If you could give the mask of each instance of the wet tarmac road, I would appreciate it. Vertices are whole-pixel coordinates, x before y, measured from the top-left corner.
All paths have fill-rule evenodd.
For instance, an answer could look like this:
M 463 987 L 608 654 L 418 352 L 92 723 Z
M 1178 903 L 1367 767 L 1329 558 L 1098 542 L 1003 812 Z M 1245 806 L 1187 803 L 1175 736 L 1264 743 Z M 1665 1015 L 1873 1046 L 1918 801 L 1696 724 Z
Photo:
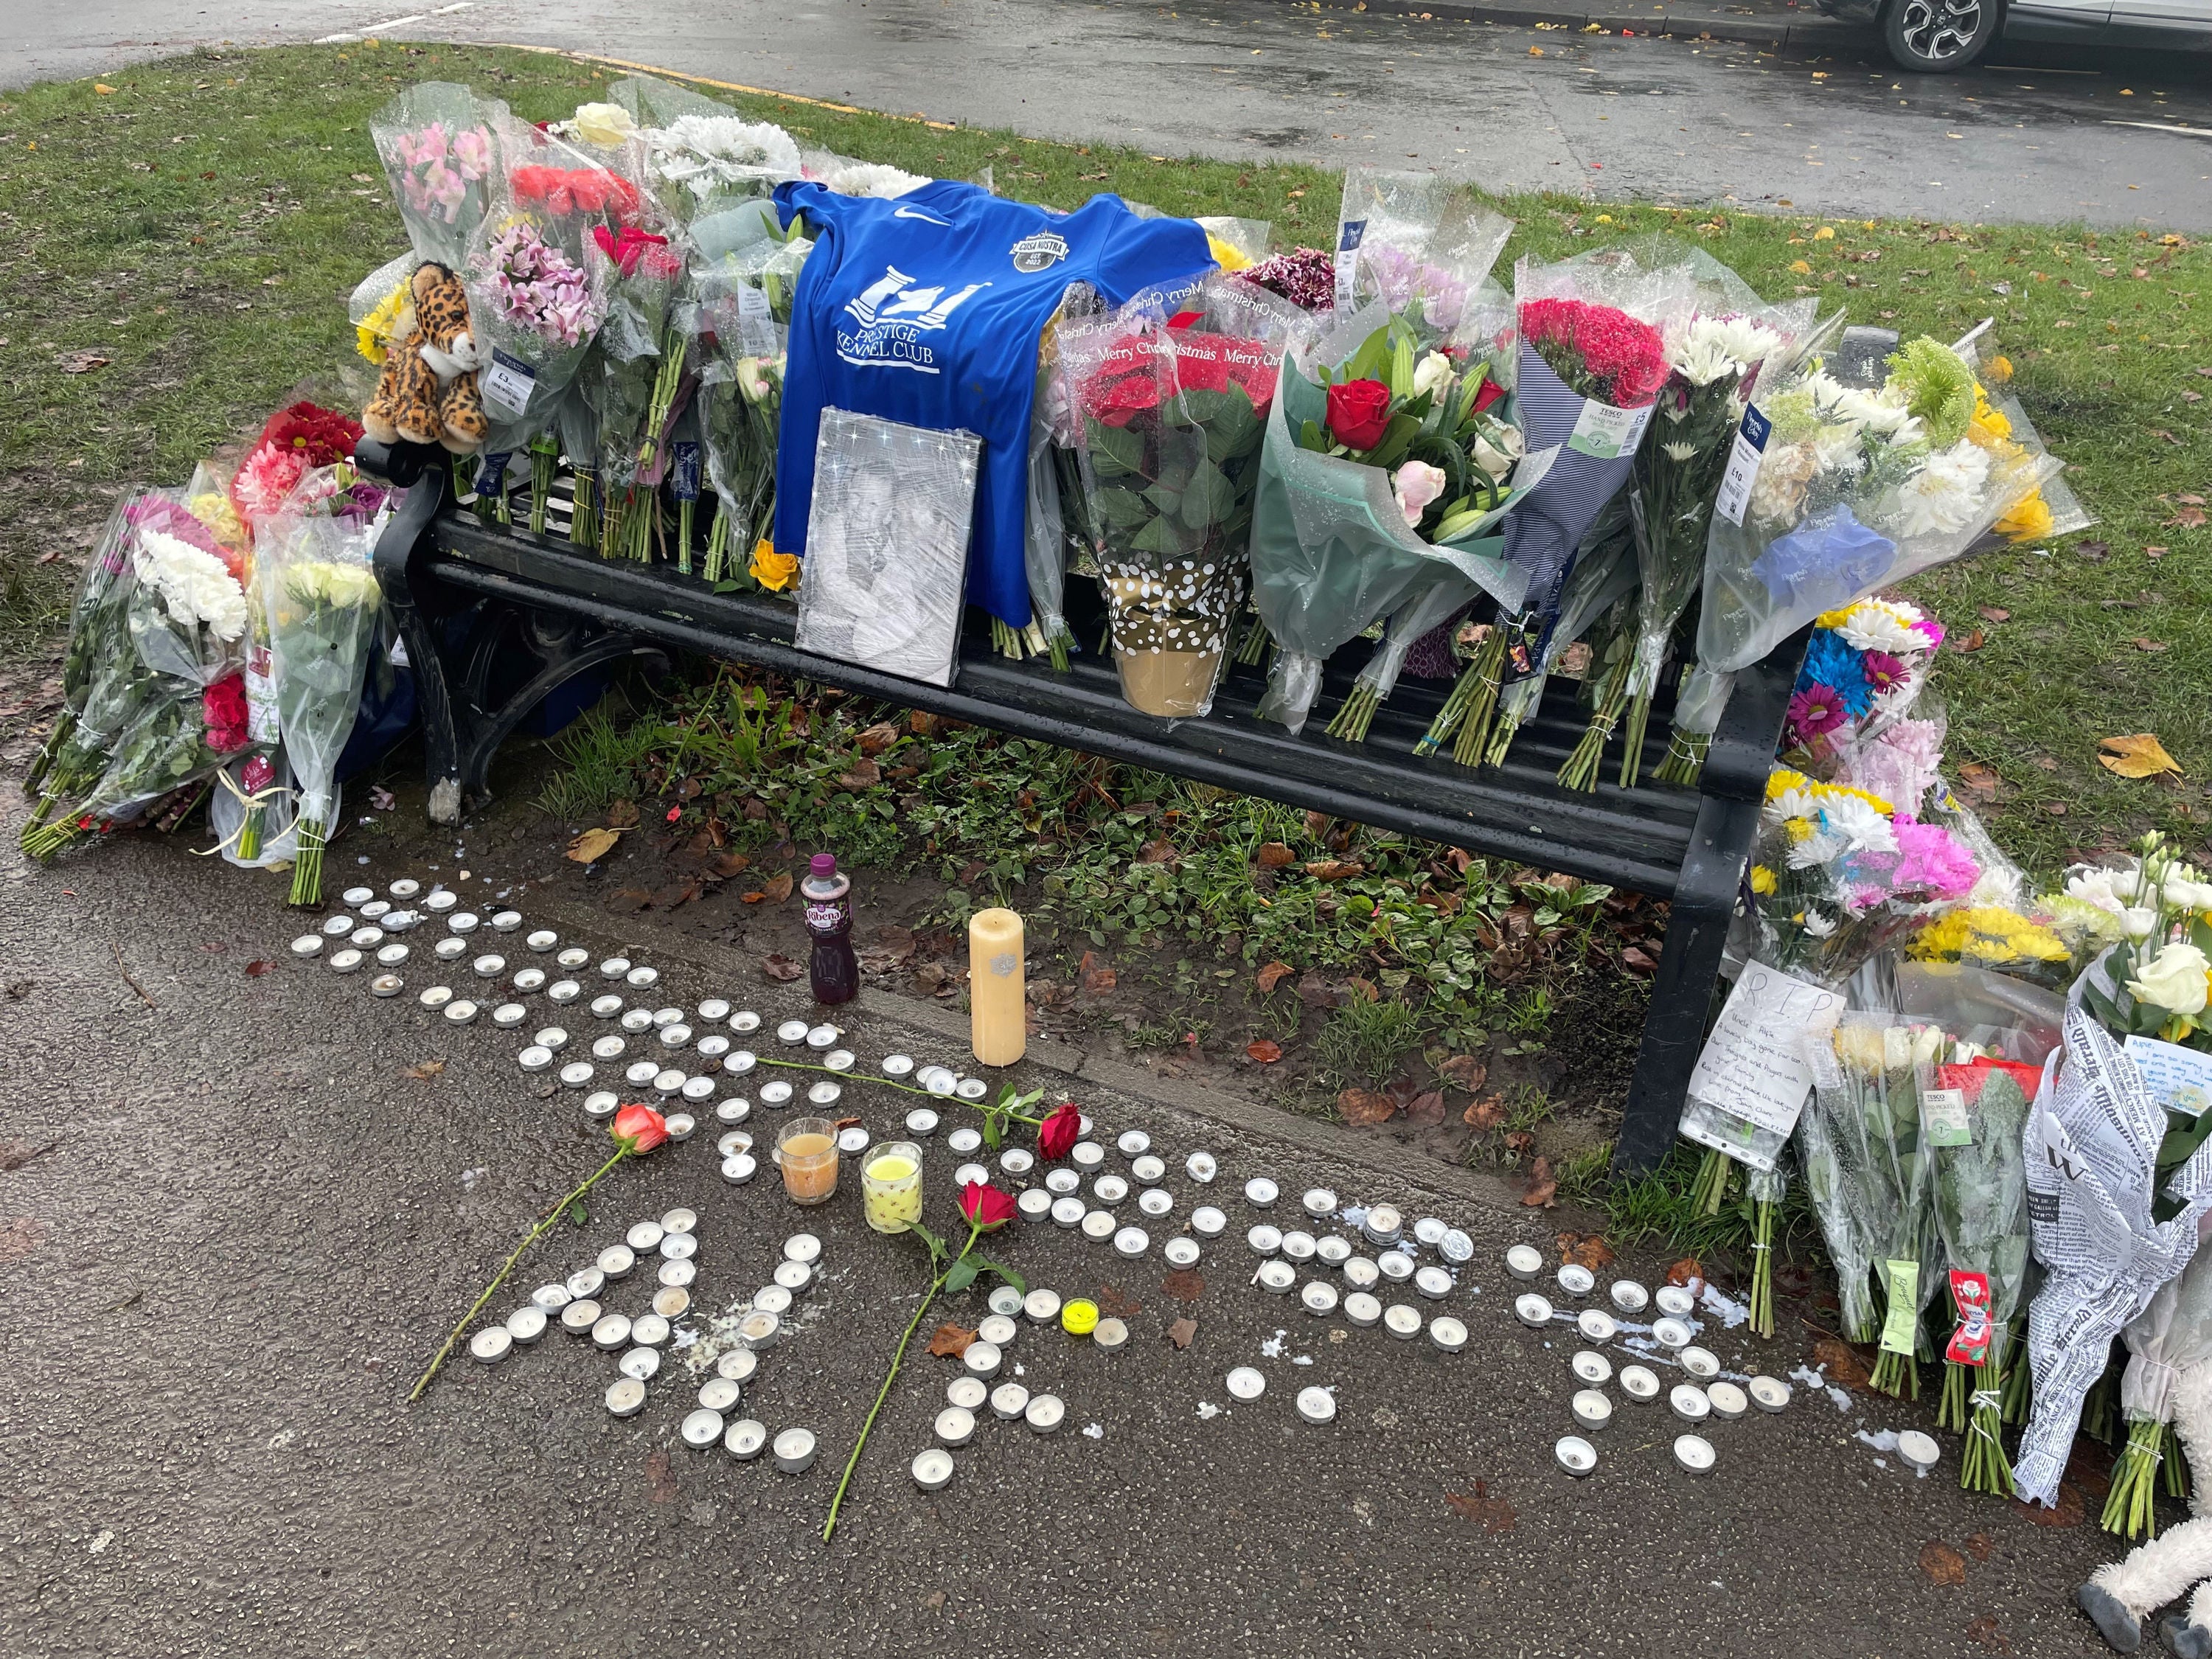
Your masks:
M 1954 78 L 1899 76 L 1869 34 L 1864 49 L 1810 59 L 1715 42 L 1592 35 L 1490 24 L 1300 11 L 1267 0 L 1176 7 L 1051 0 L 819 0 L 799 7 L 736 0 L 711 12 L 638 0 L 481 0 L 410 11 L 402 0 L 253 0 L 183 12 L 158 0 L 97 0 L 46 9 L 0 46 L 0 83 L 90 72 L 210 40 L 312 40 L 337 32 L 550 46 L 642 62 L 757 87 L 1079 142 L 1119 141 L 1164 154 L 1380 160 L 1441 168 L 1501 190 L 1551 188 L 1601 197 L 1979 221 L 2012 219 L 2202 231 L 2212 228 L 2212 59 L 2003 47 L 1997 64 Z

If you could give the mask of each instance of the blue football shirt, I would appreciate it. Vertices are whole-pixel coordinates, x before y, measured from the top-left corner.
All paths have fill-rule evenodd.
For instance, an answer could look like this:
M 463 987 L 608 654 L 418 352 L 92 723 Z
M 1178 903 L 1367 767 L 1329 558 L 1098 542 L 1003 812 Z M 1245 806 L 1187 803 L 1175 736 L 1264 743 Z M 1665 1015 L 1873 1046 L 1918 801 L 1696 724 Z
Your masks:
M 1212 267 L 1204 231 L 1192 220 L 1139 216 L 1115 195 L 1099 195 L 1070 214 L 1005 199 L 964 182 L 935 181 L 895 200 L 842 196 L 815 182 L 785 183 L 775 193 L 785 222 L 801 211 L 817 238 L 794 294 L 776 468 L 775 547 L 787 553 L 804 553 L 821 410 L 830 406 L 939 430 L 966 429 L 984 440 L 969 565 L 969 598 L 1016 629 L 1031 619 L 1024 554 L 1028 449 L 1040 334 L 1072 283 L 1088 282 L 1110 307 L 1155 289 L 1175 293 Z

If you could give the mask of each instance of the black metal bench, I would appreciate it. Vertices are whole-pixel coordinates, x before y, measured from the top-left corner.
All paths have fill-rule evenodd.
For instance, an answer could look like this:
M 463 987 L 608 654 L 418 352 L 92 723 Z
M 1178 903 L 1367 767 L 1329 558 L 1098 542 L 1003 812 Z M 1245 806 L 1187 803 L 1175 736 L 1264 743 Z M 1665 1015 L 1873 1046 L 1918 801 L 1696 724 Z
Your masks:
M 1694 791 L 1655 785 L 1576 793 L 1554 781 L 1585 723 L 1569 688 L 1555 683 L 1501 767 L 1476 769 L 1409 752 L 1447 690 L 1404 680 L 1361 744 L 1328 738 L 1321 727 L 1361 663 L 1350 650 L 1332 663 L 1315 720 L 1297 737 L 1253 714 L 1265 682 L 1257 669 L 1233 669 L 1205 719 L 1164 721 L 1127 706 L 1111 664 L 1083 654 L 1064 672 L 998 655 L 985 630 L 969 629 L 952 687 L 945 690 L 797 651 L 793 607 L 750 592 L 717 593 L 667 568 L 616 561 L 522 530 L 488 526 L 453 501 L 448 468 L 437 451 L 385 453 L 364 442 L 363 468 L 413 488 L 378 544 L 376 568 L 415 672 L 435 821 L 457 823 L 464 806 L 488 799 L 489 764 L 499 744 L 547 694 L 581 671 L 628 657 L 661 659 L 668 647 L 750 664 L 994 729 L 1671 901 L 1672 911 L 1614 1159 L 1617 1170 L 1647 1170 L 1667 1152 L 1698 1049 L 1790 692 L 1807 641 L 1801 635 L 1741 678 Z M 1656 719 L 1644 776 L 1656 767 L 1668 726 Z

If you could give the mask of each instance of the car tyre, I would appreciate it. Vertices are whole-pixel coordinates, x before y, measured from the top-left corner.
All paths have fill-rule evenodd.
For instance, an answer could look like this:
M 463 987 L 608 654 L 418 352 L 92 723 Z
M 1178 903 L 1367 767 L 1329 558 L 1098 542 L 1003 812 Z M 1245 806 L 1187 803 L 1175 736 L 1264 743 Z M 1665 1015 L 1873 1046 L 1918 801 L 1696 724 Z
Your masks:
M 1884 41 L 1894 61 L 1905 70 L 1918 73 L 1953 72 L 1971 66 L 1988 51 L 2002 27 L 2002 0 L 1893 0 L 1883 13 Z

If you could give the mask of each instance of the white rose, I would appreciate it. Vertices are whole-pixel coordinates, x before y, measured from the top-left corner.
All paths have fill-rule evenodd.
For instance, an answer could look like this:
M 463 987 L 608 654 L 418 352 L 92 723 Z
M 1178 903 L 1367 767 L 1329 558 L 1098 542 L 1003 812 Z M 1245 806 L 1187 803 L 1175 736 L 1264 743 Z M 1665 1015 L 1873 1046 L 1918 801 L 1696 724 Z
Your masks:
M 2208 970 L 2212 970 L 2212 963 L 2198 947 L 2184 942 L 2169 944 L 2126 985 L 2131 995 L 2179 1016 L 2202 1013 L 2208 1003 Z
M 1418 398 L 1425 393 L 1441 395 L 1450 388 L 1455 378 L 1455 373 L 1449 357 L 1439 352 L 1431 352 L 1416 366 L 1413 378 L 1411 396 Z

